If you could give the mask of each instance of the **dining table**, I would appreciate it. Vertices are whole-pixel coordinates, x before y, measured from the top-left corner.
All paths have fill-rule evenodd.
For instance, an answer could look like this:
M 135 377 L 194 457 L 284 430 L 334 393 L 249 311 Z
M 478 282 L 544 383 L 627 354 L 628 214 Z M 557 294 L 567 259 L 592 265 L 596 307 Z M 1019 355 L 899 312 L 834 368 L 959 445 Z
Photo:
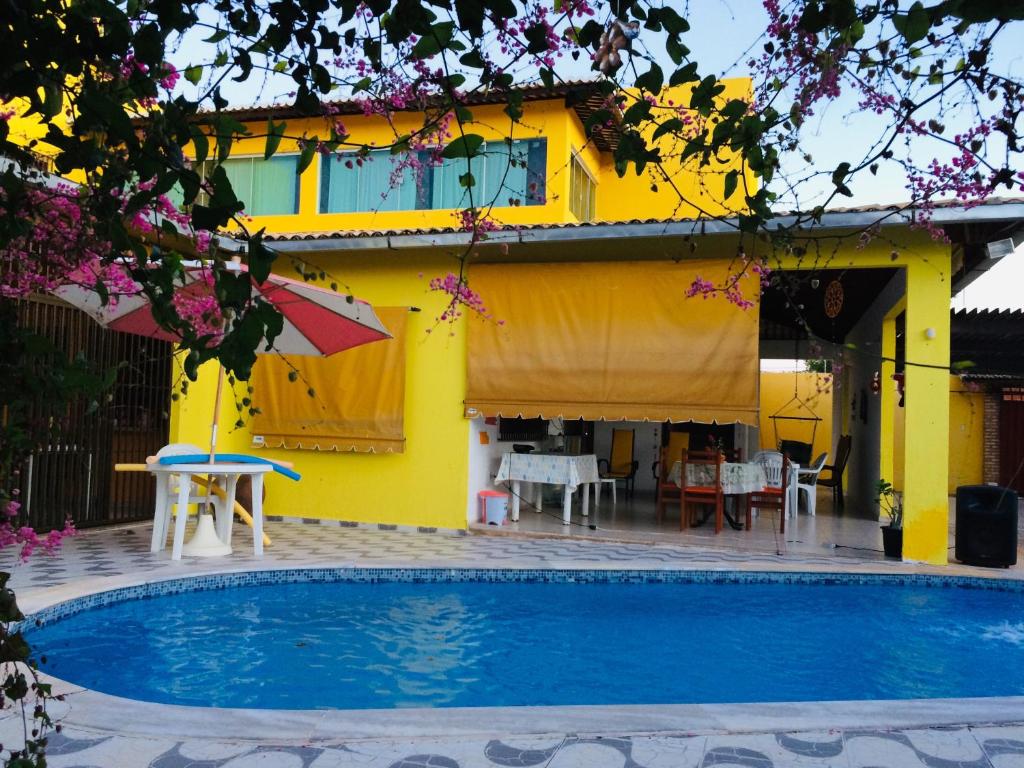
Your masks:
M 528 453 L 506 452 L 503 456 L 494 481 L 495 485 L 506 483 L 510 485 L 512 497 L 510 515 L 513 522 L 518 521 L 523 483 L 532 484 L 534 492 L 534 504 L 538 511 L 542 511 L 542 497 L 543 485 L 549 484 L 562 486 L 562 525 L 570 525 L 572 495 L 578 487 L 582 486 L 581 512 L 584 517 L 588 517 L 590 485 L 600 482 L 596 454 L 571 455 L 551 452 L 534 452 Z
M 758 462 L 722 462 L 720 475 L 723 495 L 741 496 L 762 490 L 768 483 L 764 469 Z M 714 483 L 714 464 L 687 464 L 687 485 L 698 486 L 708 486 Z M 790 462 L 785 504 L 787 516 L 797 514 L 797 481 L 800 470 L 800 464 Z M 669 480 L 681 487 L 681 461 L 675 461 L 669 473 Z M 739 531 L 743 526 L 726 511 L 722 511 L 730 526 Z

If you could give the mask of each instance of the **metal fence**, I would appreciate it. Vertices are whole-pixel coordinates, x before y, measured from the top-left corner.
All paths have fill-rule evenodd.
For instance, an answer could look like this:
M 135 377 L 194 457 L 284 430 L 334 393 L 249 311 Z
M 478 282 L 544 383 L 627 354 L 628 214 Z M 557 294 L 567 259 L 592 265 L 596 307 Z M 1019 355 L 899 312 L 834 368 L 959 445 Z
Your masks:
M 152 516 L 153 482 L 148 473 L 117 473 L 112 469 L 117 462 L 138 463 L 167 443 L 171 382 L 172 347 L 169 343 L 104 329 L 86 314 L 55 299 L 41 297 L 20 302 L 19 323 L 51 339 L 68 355 L 82 354 L 95 365 L 105 368 L 123 364 L 109 398 L 90 414 L 84 404 L 70 407 L 52 442 L 42 446 L 30 456 L 21 473 L 21 496 L 25 520 L 40 531 L 62 526 L 68 516 L 79 528 L 139 520 Z

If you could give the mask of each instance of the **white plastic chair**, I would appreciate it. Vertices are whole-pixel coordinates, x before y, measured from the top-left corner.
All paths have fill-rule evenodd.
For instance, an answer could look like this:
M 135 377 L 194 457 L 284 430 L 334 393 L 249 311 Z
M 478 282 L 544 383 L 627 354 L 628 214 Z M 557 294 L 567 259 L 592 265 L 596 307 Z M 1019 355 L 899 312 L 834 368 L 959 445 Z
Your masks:
M 761 466 L 765 473 L 767 481 L 767 487 L 776 488 L 783 488 L 783 480 L 782 476 L 784 463 L 784 458 L 782 452 L 778 451 L 760 451 L 753 457 L 753 463 L 757 463 Z M 791 504 L 787 498 L 786 509 L 786 515 L 788 516 L 792 513 Z
M 761 465 L 766 474 L 768 487 L 778 488 L 782 488 L 782 478 L 783 454 L 778 451 L 759 451 L 755 456 L 753 461 Z
M 166 483 L 162 493 L 157 493 L 157 504 L 154 514 L 153 536 L 151 544 L 151 552 L 161 551 L 166 545 L 167 535 L 169 531 L 173 508 L 178 506 L 178 496 L 180 488 L 180 475 L 168 474 L 157 478 L 158 482 Z M 188 505 L 194 504 L 198 505 L 210 502 L 219 510 L 220 499 L 215 495 L 209 500 L 205 489 L 190 481 L 188 504 L 183 508 L 179 507 L 175 513 L 179 515 L 188 513 Z M 176 443 L 166 445 L 155 454 L 156 459 L 168 456 L 196 454 L 202 454 L 203 450 L 193 444 Z
M 816 489 L 818 476 L 822 470 L 827 459 L 827 453 L 821 453 L 810 466 L 799 470 L 797 486 L 797 497 L 802 492 L 806 493 L 806 506 L 809 516 L 816 516 Z

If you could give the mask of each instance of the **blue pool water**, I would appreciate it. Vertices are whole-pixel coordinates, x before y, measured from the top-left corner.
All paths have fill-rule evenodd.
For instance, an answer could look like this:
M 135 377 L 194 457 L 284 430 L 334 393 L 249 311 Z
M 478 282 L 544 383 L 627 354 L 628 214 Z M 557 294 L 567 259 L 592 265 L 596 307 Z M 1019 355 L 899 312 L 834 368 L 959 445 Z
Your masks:
M 785 701 L 1024 695 L 1024 593 L 882 584 L 862 585 L 677 583 L 673 584 L 573 583 L 354 583 L 338 582 L 233 587 L 121 602 L 87 610 L 31 630 L 31 644 L 47 658 L 44 671 L 100 692 L 157 702 L 208 706 L 300 709 Z

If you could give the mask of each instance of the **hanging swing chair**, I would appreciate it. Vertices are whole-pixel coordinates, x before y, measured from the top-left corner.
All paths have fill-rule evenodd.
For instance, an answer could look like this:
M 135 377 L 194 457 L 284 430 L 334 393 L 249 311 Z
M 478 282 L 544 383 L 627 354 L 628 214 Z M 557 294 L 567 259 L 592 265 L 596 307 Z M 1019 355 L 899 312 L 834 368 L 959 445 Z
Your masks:
M 811 465 L 811 455 L 818 425 L 822 420 L 806 402 L 799 397 L 799 371 L 794 371 L 794 389 L 792 398 L 769 417 L 773 424 L 775 443 L 780 451 L 786 454 L 791 461 L 802 466 Z M 804 433 L 807 424 L 811 425 L 810 439 L 806 442 L 787 436 L 780 439 L 780 421 L 786 432 L 790 432 L 789 428 L 804 427 Z

